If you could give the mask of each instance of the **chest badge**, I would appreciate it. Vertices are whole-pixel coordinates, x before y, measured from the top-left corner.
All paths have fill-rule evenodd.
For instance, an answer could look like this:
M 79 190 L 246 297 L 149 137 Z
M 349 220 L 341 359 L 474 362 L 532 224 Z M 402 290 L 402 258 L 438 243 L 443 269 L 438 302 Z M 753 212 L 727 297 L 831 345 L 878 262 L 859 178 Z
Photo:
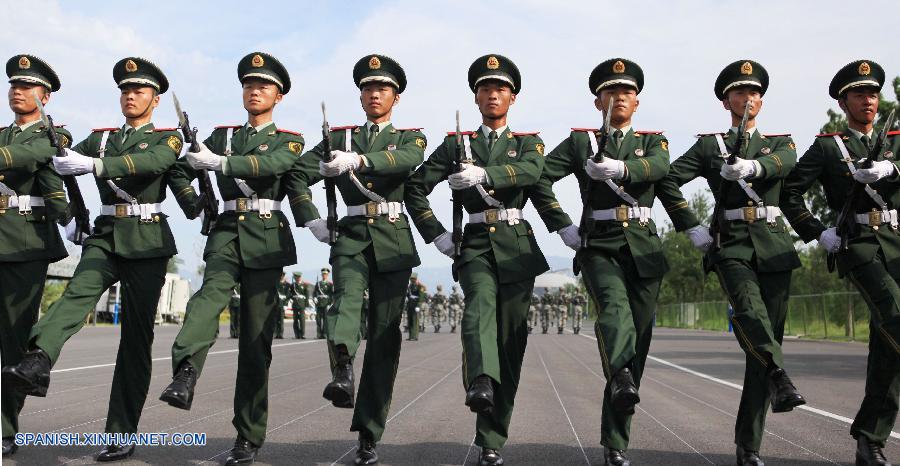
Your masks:
M 509 150 L 507 153 L 508 157 L 513 158 L 515 158 L 517 155 L 517 151 L 515 150 Z
M 267 151 L 268 147 L 269 147 L 268 144 L 262 144 L 257 148 L 261 151 Z
M 645 153 L 643 149 L 639 148 L 637 149 L 635 149 L 634 154 L 639 157 L 643 157 Z
M 759 151 L 764 155 L 768 155 L 773 151 L 768 147 L 764 147 Z
M 139 149 L 143 150 L 148 148 L 149 144 L 147 142 L 143 142 L 138 145 Z
M 387 146 L 387 150 L 390 151 L 396 150 L 396 145 L 394 144 L 390 144 Z

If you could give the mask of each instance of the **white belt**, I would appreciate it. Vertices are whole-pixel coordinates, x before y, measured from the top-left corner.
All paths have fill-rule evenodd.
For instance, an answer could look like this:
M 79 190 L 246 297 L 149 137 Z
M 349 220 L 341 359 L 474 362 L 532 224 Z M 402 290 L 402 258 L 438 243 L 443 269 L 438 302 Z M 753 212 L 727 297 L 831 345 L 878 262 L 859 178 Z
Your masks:
M 774 224 L 777 218 L 782 215 L 780 207 L 770 206 L 766 206 L 764 207 L 748 207 L 725 210 L 725 216 L 726 220 L 739 220 L 752 223 L 757 220 L 765 219 L 767 223 Z
M 873 211 L 868 213 L 856 214 L 855 219 L 858 224 L 865 224 L 873 227 L 888 223 L 894 228 L 898 228 L 898 213 L 896 209 L 890 209 L 892 210 Z
M 482 212 L 472 213 L 468 214 L 469 224 L 479 224 L 483 223 L 488 224 L 493 224 L 501 221 L 505 221 L 510 225 L 518 224 L 521 219 L 523 219 L 521 209 L 511 208 L 509 209 L 488 209 Z
M 647 223 L 650 217 L 651 211 L 651 207 L 633 207 L 621 206 L 616 208 L 593 210 L 592 213 L 592 218 L 599 221 L 612 220 L 623 222 L 632 219 L 639 219 L 641 223 Z
M 245 212 L 258 211 L 261 218 L 271 218 L 271 211 L 279 211 L 281 206 L 281 202 L 269 199 L 249 198 L 237 198 L 237 199 L 224 202 L 224 211 Z
M 347 216 L 363 216 L 371 218 L 386 215 L 389 217 L 389 221 L 394 221 L 399 217 L 402 212 L 402 203 L 398 202 L 376 202 L 372 201 L 361 205 L 347 205 Z
M 161 203 L 155 203 L 151 204 L 124 204 L 102 205 L 101 210 L 101 215 L 112 216 L 119 218 L 128 217 L 140 217 L 142 222 L 153 222 L 153 214 L 162 212 Z
M 32 213 L 32 207 L 45 206 L 44 197 L 25 195 L 18 196 L 14 195 L 0 195 L 0 211 L 4 211 L 8 209 L 17 208 L 20 214 L 24 215 Z

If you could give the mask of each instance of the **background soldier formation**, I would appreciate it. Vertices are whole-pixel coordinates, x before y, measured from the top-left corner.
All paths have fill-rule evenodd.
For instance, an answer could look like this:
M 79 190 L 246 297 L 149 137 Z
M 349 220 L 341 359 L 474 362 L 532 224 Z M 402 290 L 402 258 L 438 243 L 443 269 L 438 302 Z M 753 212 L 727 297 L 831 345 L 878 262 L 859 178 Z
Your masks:
M 595 332 L 605 378 L 600 435 L 606 464 L 626 466 L 631 426 L 652 334 L 656 301 L 667 266 L 650 210 L 657 196 L 676 226 L 704 253 L 704 269 L 716 273 L 733 309 L 732 325 L 747 362 L 735 426 L 736 464 L 758 466 L 767 410 L 786 413 L 806 402 L 785 372 L 782 342 L 792 270 L 799 266 L 786 220 L 806 242 L 815 240 L 829 252 L 840 276 L 849 278 L 870 304 L 872 318 L 865 397 L 849 432 L 857 440 L 856 464 L 887 464 L 882 449 L 896 420 L 900 390 L 900 269 L 898 135 L 888 124 L 878 135 L 873 129 L 885 71 L 872 60 L 857 60 L 838 70 L 828 89 L 848 118 L 848 130 L 819 136 L 799 161 L 791 135 L 761 133 L 756 124 L 769 83 L 767 69 L 753 60 L 739 60 L 724 67 L 712 87 L 728 116 L 728 131 L 699 135 L 696 144 L 670 164 L 669 143 L 660 131 L 635 131 L 632 120 L 645 82 L 642 68 L 631 60 L 615 57 L 598 64 L 587 79 L 594 105 L 605 121 L 600 128 L 576 128 L 548 154 L 538 133 L 511 131 L 508 114 L 522 88 L 522 76 L 513 61 L 496 53 L 477 58 L 468 69 L 468 83 L 483 119 L 476 129 L 450 132 L 426 158 L 427 141 L 419 128 L 395 129 L 390 116 L 408 82 L 401 64 L 381 54 L 365 55 L 354 65 L 352 74 L 366 120 L 362 125 L 323 127 L 323 141 L 307 152 L 301 134 L 276 127 L 272 113 L 292 87 L 287 69 L 273 56 L 255 51 L 239 60 L 237 70 L 247 122 L 216 127 L 201 144 L 183 119 L 180 128 L 154 128 L 151 118 L 169 84 L 162 69 L 143 58 L 125 57 L 112 67 L 125 124 L 96 130 L 73 148 L 71 133 L 53 127 L 42 111 L 61 83 L 49 64 L 32 55 L 15 55 L 6 64 L 14 123 L 0 131 L 0 269 L 3 456 L 16 453 L 12 439 L 26 395 L 46 396 L 53 364 L 105 290 L 118 281 L 124 285 L 122 335 L 111 389 L 106 432 L 136 433 L 149 386 L 154 319 L 167 262 L 177 251 L 161 204 L 169 187 L 188 220 L 201 217 L 209 230 L 202 286 L 189 301 L 185 321 L 172 348 L 173 380 L 159 398 L 176 408 L 191 409 L 196 384 L 226 305 L 232 316 L 231 337 L 240 339 L 233 420 L 237 435 L 226 464 L 251 464 L 265 440 L 271 339 L 282 337 L 285 305 L 294 309 L 294 338 L 305 338 L 305 308 L 315 306 L 317 338 L 326 338 L 333 377 L 322 393 L 336 407 L 354 409 L 350 430 L 359 433 L 355 464 L 374 464 L 392 396 L 405 316 L 410 340 L 416 340 L 429 315 L 436 334 L 446 318 L 452 334 L 461 328 L 465 404 L 474 414 L 480 465 L 502 464 L 528 334 L 539 325 L 546 334 L 553 320 L 562 334 L 571 314 L 573 333 L 579 333 L 588 299 L 598 311 Z M 574 267 L 588 290 L 534 292 L 535 277 L 549 269 L 522 210 L 530 199 L 546 226 L 576 252 Z M 284 200 L 291 205 L 294 222 L 330 246 L 334 283 L 326 266 L 313 287 L 296 272 L 289 283 L 281 270 L 298 262 Z M 431 298 L 411 270 L 420 263 L 410 228 L 410 219 L 424 239 L 453 260 L 455 284 L 447 297 L 440 286 Z M 83 245 L 81 260 L 62 298 L 35 324 L 48 264 L 67 256 L 56 224 L 64 225 L 70 240 Z M 63 183 L 88 173 L 94 177 L 103 205 L 91 228 L 72 218 L 80 209 L 68 209 Z M 427 196 L 446 179 L 469 219 L 461 235 L 447 230 L 434 215 Z M 709 228 L 693 215 L 679 187 L 700 176 L 706 180 L 718 204 Z M 556 200 L 553 185 L 572 174 L 582 191 L 584 209 L 577 226 Z M 348 207 L 346 217 L 322 219 L 313 203 L 311 187 L 324 179 L 329 194 L 335 187 Z M 824 186 L 829 209 L 841 213 L 838 226 L 826 226 L 809 211 L 802 197 L 816 180 Z M 216 195 L 202 183 L 198 194 L 190 183 L 214 171 L 224 212 L 212 211 Z M 134 445 L 105 445 L 97 461 L 121 460 L 134 454 Z M 369 338 L 358 393 L 352 369 L 361 338 Z

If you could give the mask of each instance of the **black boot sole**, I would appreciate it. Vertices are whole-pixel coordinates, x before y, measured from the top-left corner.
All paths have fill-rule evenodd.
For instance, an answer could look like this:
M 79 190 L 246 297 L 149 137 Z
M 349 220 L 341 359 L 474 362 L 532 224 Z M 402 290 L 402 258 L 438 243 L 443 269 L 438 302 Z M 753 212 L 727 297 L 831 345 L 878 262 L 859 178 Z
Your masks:
M 323 397 L 328 400 L 331 401 L 333 406 L 339 408 L 354 408 L 353 394 L 348 392 L 343 389 L 329 385 L 325 389 L 323 393 Z
M 773 413 L 783 413 L 790 412 L 796 407 L 807 404 L 805 400 L 802 396 L 798 396 L 793 398 L 777 404 L 772 403 L 772 409 Z
M 108 462 L 119 461 L 128 458 L 133 455 L 134 451 L 134 447 L 132 447 L 127 450 L 122 451 L 111 454 L 99 454 L 95 459 L 96 461 L 101 462 Z
M 166 392 L 162 392 L 164 393 L 158 399 L 165 402 L 171 406 L 176 408 L 188 411 L 192 408 L 193 393 L 186 402 L 182 398 L 171 395 Z
M 634 413 L 636 405 L 640 402 L 640 396 L 636 393 L 623 393 L 614 397 L 611 401 L 611 406 L 616 412 L 630 415 Z
M 493 405 L 493 401 L 488 399 L 482 398 L 476 398 L 471 400 L 467 400 L 465 404 L 469 407 L 470 411 L 475 413 L 482 414 L 488 414 L 492 413 Z
M 49 382 L 45 385 L 40 384 L 23 377 L 17 373 L 13 372 L 2 372 L 2 383 L 16 391 L 30 396 L 45 397 L 48 390 Z

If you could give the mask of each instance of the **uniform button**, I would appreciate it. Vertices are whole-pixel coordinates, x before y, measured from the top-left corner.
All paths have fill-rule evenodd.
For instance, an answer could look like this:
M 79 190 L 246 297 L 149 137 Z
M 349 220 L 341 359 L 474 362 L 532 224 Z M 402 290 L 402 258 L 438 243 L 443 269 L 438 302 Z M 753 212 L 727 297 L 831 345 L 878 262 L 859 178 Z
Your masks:
M 627 221 L 626 221 L 622 223 L 622 226 L 625 228 L 627 228 L 629 225 Z
M 279 227 L 282 228 L 283 228 L 283 222 L 279 222 Z
M 489 228 L 489 232 L 493 233 L 494 232 L 496 231 L 496 228 L 492 226 Z
M 494 195 L 494 190 L 489 190 L 488 193 L 490 195 Z
M 754 205 L 753 201 L 748 201 L 747 204 L 748 206 L 752 206 Z
M 368 224 L 374 224 L 374 220 L 373 218 L 369 218 L 368 220 Z
M 4 175 L 0 175 L 0 181 L 2 181 L 6 178 L 5 177 Z
M 748 188 L 749 187 L 752 187 L 752 183 L 747 183 Z
M 240 215 L 238 218 L 239 222 L 240 221 L 246 220 L 245 219 L 244 215 Z
M 155 221 L 153 222 L 159 223 L 160 221 L 160 217 L 161 216 L 157 215 L 155 216 L 154 216 L 153 220 Z
M 367 188 L 371 189 L 373 187 L 373 183 L 372 182 L 368 182 L 366 185 Z
M 45 216 L 41 216 L 41 219 L 42 221 L 46 221 L 46 217 Z

